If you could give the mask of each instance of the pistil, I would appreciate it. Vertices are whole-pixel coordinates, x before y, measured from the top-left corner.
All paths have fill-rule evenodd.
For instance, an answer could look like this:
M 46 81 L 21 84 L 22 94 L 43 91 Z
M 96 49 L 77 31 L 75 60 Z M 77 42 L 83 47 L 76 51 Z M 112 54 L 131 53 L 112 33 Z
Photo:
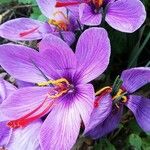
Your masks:
M 27 125 L 35 120 L 40 118 L 49 112 L 52 107 L 54 107 L 54 103 L 56 103 L 56 99 L 57 99 L 64 94 L 68 92 L 71 85 L 69 83 L 65 78 L 59 78 L 61 79 L 54 80 L 50 80 L 46 82 L 42 82 L 37 84 L 39 86 L 48 86 L 50 84 L 53 86 L 49 88 L 51 89 L 50 90 L 47 94 L 46 97 L 42 103 L 32 111 L 24 116 L 16 120 L 9 121 L 7 125 L 11 128 L 14 128 L 23 127 Z

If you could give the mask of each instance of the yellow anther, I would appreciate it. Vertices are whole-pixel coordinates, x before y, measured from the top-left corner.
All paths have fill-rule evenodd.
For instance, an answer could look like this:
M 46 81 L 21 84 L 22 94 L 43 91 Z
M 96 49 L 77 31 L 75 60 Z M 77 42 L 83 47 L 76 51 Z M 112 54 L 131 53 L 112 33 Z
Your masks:
M 118 98 L 121 96 L 122 102 L 126 103 L 128 99 L 127 99 L 127 96 L 125 96 L 121 94 L 124 94 L 124 91 L 122 89 L 119 89 L 118 93 L 113 97 L 113 100 L 114 100 Z M 121 95 L 122 95 L 122 96 Z
M 63 82 L 67 84 L 68 86 L 69 84 L 69 82 L 64 78 L 59 78 L 61 79 L 54 80 L 50 80 L 45 82 L 37 83 L 38 86 L 48 86 L 50 84 L 56 85 L 60 85 L 60 83 L 64 83 Z
M 127 98 L 126 96 L 122 96 L 123 101 L 122 102 L 126 103 L 128 99 Z
M 113 100 L 118 98 L 119 97 L 120 97 L 123 92 L 122 88 L 121 90 L 120 88 L 118 92 L 113 98 Z
M 101 94 L 101 93 L 107 89 L 110 89 L 111 91 L 112 88 L 108 86 L 105 87 L 99 90 L 95 93 L 96 96 Z

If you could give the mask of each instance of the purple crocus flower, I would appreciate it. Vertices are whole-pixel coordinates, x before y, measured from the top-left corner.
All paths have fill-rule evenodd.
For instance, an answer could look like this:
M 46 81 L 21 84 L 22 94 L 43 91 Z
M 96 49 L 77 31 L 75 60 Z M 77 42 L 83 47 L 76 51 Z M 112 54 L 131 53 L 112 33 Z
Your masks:
M 146 13 L 145 8 L 141 1 L 139 0 L 57 0 L 56 7 L 67 7 L 72 10 L 77 10 L 77 5 L 79 14 L 80 22 L 83 24 L 91 26 L 98 25 L 100 24 L 103 18 L 104 18 L 107 23 L 112 27 L 117 30 L 124 32 L 128 32 L 129 33 L 133 32 L 139 28 L 144 22 L 146 18 Z M 75 8 L 72 6 L 76 6 Z
M 121 78 L 123 81 L 122 87 L 119 89 L 118 93 L 114 96 L 111 95 L 112 88 L 111 87 L 107 87 L 103 89 L 99 92 L 100 96 L 96 99 L 95 103 L 95 107 L 91 115 L 90 122 L 86 129 L 85 130 L 85 135 L 91 137 L 95 139 L 99 138 L 107 134 L 117 128 L 121 119 L 122 114 L 124 105 L 130 109 L 133 113 L 140 127 L 146 132 L 150 132 L 150 115 L 149 117 L 150 111 L 150 99 L 143 97 L 144 96 L 134 95 L 133 93 L 140 88 L 148 83 L 150 83 L 150 68 L 146 67 L 138 67 L 140 68 L 135 68 L 123 71 Z M 121 99 L 115 103 L 112 102 L 115 102 L 117 98 Z
M 5 117 L 2 113 L 0 109 L 0 148 L 5 148 L 7 149 L 16 150 L 16 148 L 20 150 L 28 150 L 26 149 L 35 150 L 40 150 L 39 137 L 39 130 L 42 124 L 42 121 L 38 120 L 33 122 L 33 123 L 28 126 L 27 127 L 13 130 L 6 125 L 8 120 L 7 121 L 7 117 Z M 16 87 L 2 79 L 1 77 L 0 80 L 0 106 L 2 102 L 6 100 L 7 97 L 15 91 L 16 91 Z
M 9 39 L 13 41 L 16 40 L 20 40 L 24 41 L 29 40 L 35 40 L 42 39 L 45 35 L 50 34 L 56 35 L 56 36 L 60 37 L 70 45 L 74 42 L 75 38 L 74 32 L 78 27 L 76 20 L 76 18 L 66 11 L 68 10 L 64 8 L 55 8 L 56 1 L 54 0 L 49 1 L 41 0 L 37 0 L 38 5 L 42 13 L 48 18 L 46 22 L 43 22 L 29 18 L 19 18 L 8 21 L 0 25 L 0 36 L 4 38 Z
M 93 104 L 95 97 L 93 86 L 87 82 L 89 82 L 100 75 L 106 68 L 109 62 L 110 52 L 110 43 L 106 30 L 101 28 L 92 28 L 86 30 L 80 37 L 78 41 L 75 54 L 69 46 L 59 38 L 52 35 L 45 38 L 39 44 L 40 52 L 39 52 L 27 47 L 10 44 L 0 46 L 1 55 L 0 56 L 0 63 L 5 70 L 10 74 L 17 79 L 28 82 L 36 83 L 39 86 L 35 86 L 18 89 L 15 93 L 8 97 L 6 101 L 0 107 L 4 115 L 8 117 L 10 121 L 8 125 L 12 128 L 24 126 L 36 119 L 41 117 L 48 113 L 49 113 L 41 128 L 40 139 L 41 146 L 43 150 L 52 149 L 70 150 L 75 143 L 80 131 L 80 126 L 83 120 L 84 125 L 86 126 L 93 108 Z

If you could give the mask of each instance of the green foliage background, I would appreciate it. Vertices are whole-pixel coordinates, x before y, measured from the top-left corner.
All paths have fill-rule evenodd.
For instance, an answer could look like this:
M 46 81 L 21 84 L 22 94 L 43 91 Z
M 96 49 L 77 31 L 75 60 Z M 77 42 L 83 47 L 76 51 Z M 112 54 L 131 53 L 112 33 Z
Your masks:
M 95 80 L 93 83 L 96 89 L 101 87 L 105 85 L 112 84 L 115 77 L 119 74 L 125 69 L 138 66 L 150 66 L 150 8 L 150 0 L 142 0 L 145 6 L 147 11 L 147 18 L 145 24 L 137 31 L 135 33 L 129 34 L 119 32 L 113 29 L 106 24 L 104 26 L 108 31 L 109 36 L 111 41 L 112 50 L 111 61 L 108 69 L 103 78 Z M 125 110 L 125 113 L 118 129 L 111 133 L 106 137 L 102 139 L 95 141 L 90 140 L 90 142 L 84 139 L 79 149 L 84 150 L 91 148 L 95 150 L 150 150 L 150 134 L 143 132 L 137 124 L 133 116 L 129 111 Z M 0 0 L 0 22 L 2 23 L 8 20 L 21 17 L 31 17 L 31 18 L 43 21 L 47 19 L 42 14 L 37 6 L 37 5 L 35 0 Z M 143 89 L 139 93 L 147 97 L 150 97 L 150 85 L 148 85 Z M 0 39 L 1 44 L 6 42 L 4 39 Z M 78 36 L 80 34 L 77 34 L 77 38 Z

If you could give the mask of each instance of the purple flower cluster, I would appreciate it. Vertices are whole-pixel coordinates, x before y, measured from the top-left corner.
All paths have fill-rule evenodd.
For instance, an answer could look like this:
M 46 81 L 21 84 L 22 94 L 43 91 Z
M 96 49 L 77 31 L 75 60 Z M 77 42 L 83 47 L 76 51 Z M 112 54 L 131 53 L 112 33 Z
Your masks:
M 113 87 L 109 86 L 102 89 L 95 94 L 93 85 L 89 82 L 96 78 L 104 72 L 109 64 L 111 51 L 110 41 L 107 32 L 104 28 L 99 27 L 104 20 L 112 27 L 123 32 L 133 32 L 141 27 L 146 17 L 145 9 L 140 0 L 49 0 L 36 0 L 41 11 L 48 19 L 44 22 L 27 18 L 20 18 L 8 21 L 0 25 L 0 36 L 13 41 L 20 40 L 24 41 L 37 40 L 41 40 L 38 44 L 39 51 L 33 49 L 28 47 L 11 43 L 0 45 L 0 64 L 10 75 L 16 79 L 17 87 L 0 78 L 0 147 L 12 150 L 47 150 L 70 150 L 76 142 L 80 132 L 81 124 L 84 124 L 84 136 L 89 136 L 95 139 L 102 137 L 117 128 L 120 121 L 124 106 L 127 106 L 133 113 L 140 127 L 146 132 L 150 132 L 150 99 L 132 94 L 139 88 L 150 82 L 150 68 L 146 67 L 135 68 L 123 71 L 121 78 L 123 83 L 117 91 L 113 94 Z M 76 30 L 84 29 L 84 25 L 90 26 L 81 35 L 77 41 L 75 53 L 69 46 L 76 40 L 75 34 Z

